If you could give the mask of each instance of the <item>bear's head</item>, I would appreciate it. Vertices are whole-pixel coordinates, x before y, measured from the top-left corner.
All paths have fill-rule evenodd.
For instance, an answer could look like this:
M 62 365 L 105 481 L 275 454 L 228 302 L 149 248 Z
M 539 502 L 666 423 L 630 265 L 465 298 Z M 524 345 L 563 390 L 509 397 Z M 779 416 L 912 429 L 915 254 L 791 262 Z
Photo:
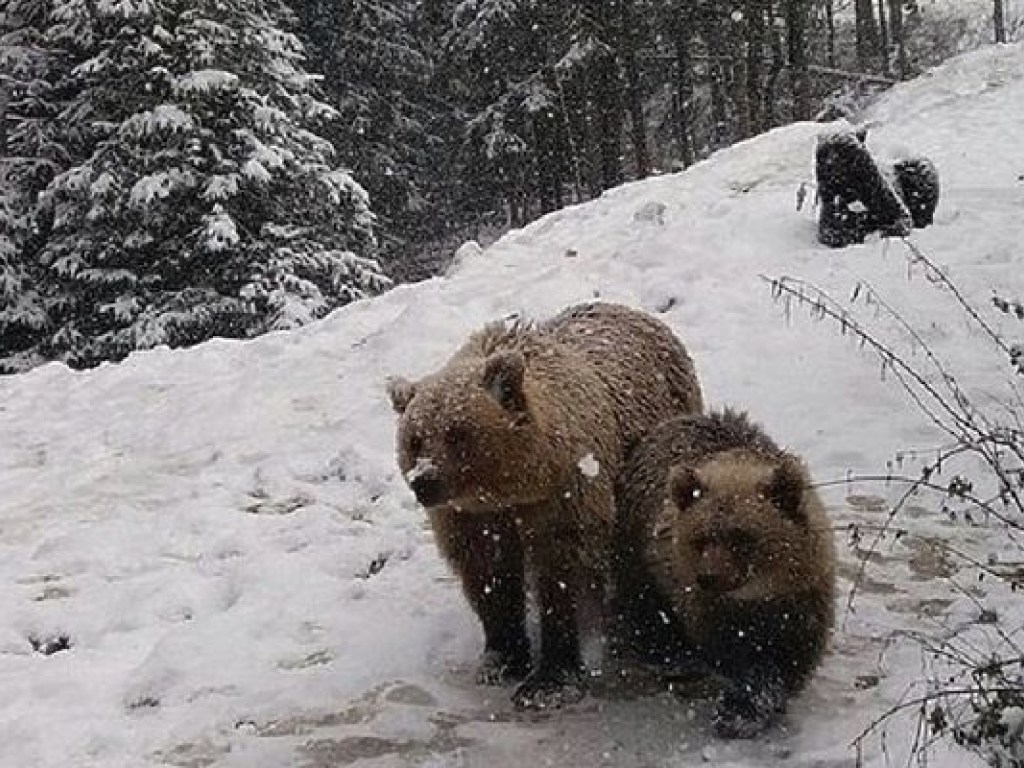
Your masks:
M 816 176 L 819 187 L 826 187 L 830 190 L 848 188 L 852 192 L 860 191 L 877 171 L 875 164 L 866 145 L 867 128 L 858 131 L 848 130 L 836 131 L 820 135 L 817 140 L 815 154 Z
M 530 405 L 527 365 L 521 351 L 495 351 L 485 358 L 462 361 L 415 382 L 397 378 L 388 381 L 388 393 L 399 420 L 397 432 L 397 458 L 404 478 L 422 506 L 468 512 L 492 510 L 539 502 L 553 482 L 539 441 L 538 426 Z
M 799 461 L 792 457 L 768 458 L 742 450 L 727 452 L 695 466 L 680 464 L 672 467 L 666 485 L 666 499 L 655 520 L 650 551 L 657 575 L 669 592 L 710 600 L 757 601 L 792 592 L 808 574 L 808 519 L 806 505 L 806 474 Z

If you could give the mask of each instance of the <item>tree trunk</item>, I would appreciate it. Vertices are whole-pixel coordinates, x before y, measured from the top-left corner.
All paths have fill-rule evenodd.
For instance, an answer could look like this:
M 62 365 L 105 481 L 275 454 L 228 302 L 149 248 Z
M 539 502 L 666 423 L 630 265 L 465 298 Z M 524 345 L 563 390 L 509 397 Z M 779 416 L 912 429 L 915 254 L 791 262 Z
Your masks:
M 559 95 L 559 103 L 565 137 L 565 144 L 569 154 L 569 165 L 572 171 L 574 201 L 578 203 L 583 201 L 583 193 L 584 183 L 578 146 L 573 134 L 572 120 L 567 103 L 564 86 L 561 80 L 556 77 L 556 82 Z
M 637 59 L 637 37 L 634 32 L 635 22 L 632 0 L 619 0 L 621 4 L 621 31 L 619 51 L 626 77 L 626 97 L 629 107 L 631 126 L 631 136 L 634 152 L 637 178 L 644 178 L 650 174 L 650 164 L 643 107 L 643 96 Z
M 0 158 L 6 157 L 8 153 L 7 144 L 7 115 L 11 97 L 11 86 L 6 82 L 0 82 Z
M 875 20 L 872 0 L 855 0 L 856 57 L 858 69 L 863 73 L 874 72 L 878 49 L 878 31 Z
M 891 34 L 891 39 L 896 51 L 896 76 L 902 81 L 906 76 L 906 56 L 903 27 L 903 4 L 901 0 L 889 0 L 889 22 Z
M 733 105 L 733 125 L 735 139 L 743 139 L 753 135 L 750 120 L 750 108 L 748 98 L 748 80 L 747 71 L 748 59 L 746 53 L 749 18 L 746 13 L 747 0 L 743 0 L 739 3 L 732 3 L 730 8 L 726 9 L 726 25 L 729 57 L 728 66 L 729 91 Z
M 594 64 L 594 78 L 595 90 L 592 107 L 598 134 L 598 144 L 601 190 L 609 189 L 622 183 L 621 151 L 622 113 L 622 96 L 614 47 L 613 1 L 603 0 L 596 4 L 596 18 L 599 42 L 607 45 L 607 50 L 600 54 Z
M 1006 30 L 1005 23 L 1004 6 L 1003 0 L 994 0 L 993 13 L 995 43 L 1003 43 L 1007 42 Z
M 676 133 L 684 166 L 688 167 L 695 162 L 695 154 L 691 121 L 691 109 L 693 97 L 692 62 L 690 50 L 691 40 L 689 19 L 673 24 L 673 32 L 676 62 L 676 108 L 677 112 Z
M 765 35 L 765 0 L 745 0 L 747 63 L 746 72 L 747 104 L 751 134 L 757 134 L 766 129 L 762 106 Z
M 882 73 L 886 75 L 890 75 L 888 30 L 886 22 L 885 7 L 885 0 L 878 0 L 878 14 L 880 37 L 880 48 Z
M 788 43 L 788 56 L 792 79 L 794 111 L 794 120 L 808 120 L 811 116 L 810 95 L 806 32 L 808 9 L 807 0 L 785 0 L 786 23 Z
M 770 3 L 767 8 L 768 34 L 770 35 L 771 63 L 767 83 L 763 95 L 763 112 L 766 128 L 771 128 L 780 124 L 781 120 L 777 108 L 777 89 L 779 78 L 785 68 L 785 59 L 782 34 L 776 27 L 774 23 L 774 11 Z
M 702 6 L 702 22 L 708 55 L 707 73 L 711 95 L 712 121 L 711 148 L 717 150 L 731 143 L 731 133 L 728 118 L 728 89 L 726 79 L 727 50 L 723 39 L 717 3 L 711 0 Z
M 621 105 L 615 58 L 610 52 L 598 62 L 595 80 L 597 91 L 592 110 L 597 125 L 600 174 L 600 189 L 605 190 L 617 186 L 622 180 L 621 157 L 621 132 L 622 128 Z
M 832 68 L 837 68 L 836 49 L 836 32 L 834 10 L 834 0 L 826 0 L 825 4 L 827 31 L 827 56 L 828 66 Z M 902 0 L 891 0 L 898 3 Z
M 534 113 L 530 120 L 534 140 L 533 165 L 533 174 L 535 185 L 534 195 L 538 202 L 541 214 L 559 209 L 562 204 L 562 164 L 560 160 L 564 148 L 560 146 L 557 119 L 554 114 Z

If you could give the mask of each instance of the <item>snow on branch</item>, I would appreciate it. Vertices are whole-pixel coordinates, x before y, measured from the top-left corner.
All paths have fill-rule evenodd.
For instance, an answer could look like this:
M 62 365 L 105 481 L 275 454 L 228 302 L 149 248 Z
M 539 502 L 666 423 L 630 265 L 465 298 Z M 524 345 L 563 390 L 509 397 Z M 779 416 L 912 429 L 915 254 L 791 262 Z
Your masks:
M 157 133 L 167 132 L 172 133 L 189 131 L 195 127 L 195 123 L 191 115 L 178 106 L 171 104 L 162 104 L 153 109 L 134 114 L 122 123 L 118 134 L 123 138 L 130 138 L 137 139 L 151 136 Z
M 232 73 L 217 69 L 204 69 L 188 73 L 175 79 L 173 87 L 177 95 L 182 96 L 198 93 L 207 93 L 236 87 L 239 81 L 239 77 Z

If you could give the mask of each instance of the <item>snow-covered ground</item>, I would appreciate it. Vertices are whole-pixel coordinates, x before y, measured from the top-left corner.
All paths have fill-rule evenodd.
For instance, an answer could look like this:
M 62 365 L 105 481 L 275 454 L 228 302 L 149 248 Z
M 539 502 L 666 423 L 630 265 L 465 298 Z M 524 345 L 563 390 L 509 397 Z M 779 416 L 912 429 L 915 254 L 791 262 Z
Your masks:
M 187 351 L 157 350 L 82 374 L 54 364 L 0 382 L 0 766 L 489 766 L 854 766 L 858 758 L 850 743 L 876 716 L 914 692 L 931 664 L 909 632 L 941 635 L 972 624 L 983 608 L 994 609 L 1007 633 L 1019 630 L 1024 611 L 1011 593 L 944 552 L 943 541 L 983 558 L 1015 555 L 998 527 L 953 520 L 923 498 L 897 520 L 909 535 L 885 543 L 869 562 L 851 612 L 845 599 L 860 560 L 847 545 L 846 525 L 876 526 L 899 489 L 865 483 L 825 487 L 841 553 L 839 617 L 832 653 L 779 728 L 750 743 L 719 742 L 708 733 L 707 704 L 595 678 L 594 695 L 568 710 L 540 715 L 513 712 L 507 690 L 479 688 L 471 682 L 482 634 L 433 546 L 423 515 L 395 470 L 393 420 L 383 387 L 387 374 L 420 375 L 441 364 L 472 329 L 515 311 L 538 318 L 595 295 L 660 313 L 690 347 L 711 404 L 745 407 L 780 441 L 803 454 L 820 482 L 885 470 L 901 450 L 934 448 L 942 439 L 870 354 L 829 325 L 777 304 L 759 274 L 806 277 L 845 302 L 861 279 L 902 309 L 980 403 L 1005 384 L 1000 360 L 944 292 L 907 264 L 904 244 L 877 240 L 835 252 L 816 244 L 813 209 L 796 210 L 796 189 L 809 179 L 817 125 L 801 123 L 740 144 L 681 174 L 627 185 L 592 203 L 555 213 L 463 260 L 449 275 L 355 304 L 312 326 L 246 343 L 215 341 Z M 913 150 L 932 156 L 943 175 L 943 193 L 935 224 L 911 240 L 945 267 L 991 322 L 1012 337 L 1024 328 L 989 309 L 992 288 L 1024 297 L 1024 45 L 978 50 L 891 92 L 867 117 L 876 123 L 869 145 L 881 155 Z M 912 717 L 863 742 L 865 766 L 902 765 L 912 740 Z M 867 320 L 903 351 L 895 324 L 868 308 Z M 968 755 L 938 747 L 931 766 L 968 765 Z

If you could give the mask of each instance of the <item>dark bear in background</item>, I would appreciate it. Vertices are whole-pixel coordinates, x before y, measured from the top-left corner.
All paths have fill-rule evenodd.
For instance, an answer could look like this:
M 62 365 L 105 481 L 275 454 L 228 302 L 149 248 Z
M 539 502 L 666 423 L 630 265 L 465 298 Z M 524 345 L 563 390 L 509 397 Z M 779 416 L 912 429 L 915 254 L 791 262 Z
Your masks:
M 816 180 L 821 207 L 819 218 L 818 238 L 821 243 L 834 247 L 862 243 L 867 235 L 876 231 L 885 237 L 901 237 L 909 234 L 913 227 L 923 227 L 931 224 L 939 193 L 938 175 L 934 165 L 926 158 L 911 158 L 897 162 L 891 169 L 881 169 L 865 146 L 866 129 L 844 130 L 819 136 L 815 159 Z
M 725 681 L 713 723 L 717 734 L 726 737 L 752 737 L 768 726 L 785 707 L 788 696 L 802 687 L 823 656 L 833 622 L 835 558 L 830 520 L 801 460 L 779 446 L 743 414 L 729 411 L 673 418 L 656 427 L 633 452 L 620 479 L 616 564 L 616 609 L 621 621 L 621 650 L 670 674 L 679 671 L 716 675 Z
M 842 247 L 863 242 L 868 234 L 878 231 L 884 236 L 905 236 L 911 231 L 913 224 L 911 214 L 890 182 L 886 179 L 863 143 L 863 134 L 850 131 L 842 131 L 819 136 L 815 159 L 816 180 L 820 202 L 818 237 L 820 242 L 831 247 Z
M 894 164 L 893 169 L 897 189 L 912 217 L 914 228 L 923 228 L 932 224 L 939 196 L 940 187 L 937 169 L 929 159 L 924 157 L 915 157 L 898 161 Z

